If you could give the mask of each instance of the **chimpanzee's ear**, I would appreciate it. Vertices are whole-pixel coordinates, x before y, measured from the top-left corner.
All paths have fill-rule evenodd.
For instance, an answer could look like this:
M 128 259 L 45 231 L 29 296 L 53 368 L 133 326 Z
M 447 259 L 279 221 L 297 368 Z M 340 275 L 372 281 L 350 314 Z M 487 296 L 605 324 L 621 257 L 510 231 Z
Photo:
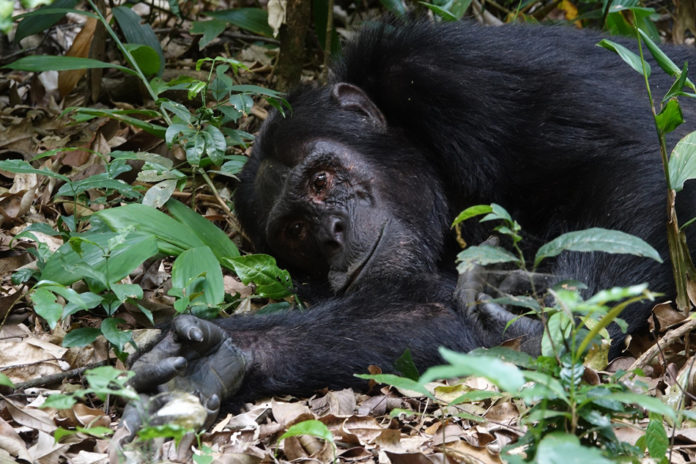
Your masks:
M 334 85 L 331 91 L 331 97 L 344 109 L 358 112 L 364 115 L 376 126 L 380 129 L 386 129 L 386 120 L 383 114 L 371 99 L 358 87 L 348 83 L 341 82 Z

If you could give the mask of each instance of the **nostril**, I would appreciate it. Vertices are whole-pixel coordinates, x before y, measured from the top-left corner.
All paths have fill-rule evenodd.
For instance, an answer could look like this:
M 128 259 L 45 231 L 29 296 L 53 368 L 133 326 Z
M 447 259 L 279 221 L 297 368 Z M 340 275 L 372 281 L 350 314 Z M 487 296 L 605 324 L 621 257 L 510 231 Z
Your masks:
M 342 236 L 343 233 L 345 229 L 343 222 L 339 219 L 337 219 L 334 223 L 333 227 L 333 231 L 335 236 Z

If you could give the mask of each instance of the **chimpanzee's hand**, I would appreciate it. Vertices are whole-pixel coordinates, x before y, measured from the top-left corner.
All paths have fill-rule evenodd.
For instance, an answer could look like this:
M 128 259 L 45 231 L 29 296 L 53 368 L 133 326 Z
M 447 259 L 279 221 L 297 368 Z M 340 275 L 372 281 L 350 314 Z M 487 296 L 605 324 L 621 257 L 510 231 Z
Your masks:
M 214 323 L 188 315 L 175 318 L 169 331 L 164 338 L 151 349 L 140 356 L 130 368 L 136 373 L 129 383 L 139 392 L 169 392 L 155 397 L 143 405 L 130 405 L 124 413 L 123 423 L 132 435 L 141 427 L 143 416 L 151 416 L 155 410 L 169 403 L 181 392 L 191 393 L 197 396 L 206 411 L 204 426 L 209 426 L 218 415 L 221 403 L 229 398 L 237 392 L 243 380 L 246 363 L 244 355 L 233 343 L 225 331 Z
M 492 302 L 492 298 L 484 292 L 487 284 L 487 272 L 483 266 L 476 265 L 459 275 L 455 291 L 455 299 L 463 315 L 470 321 L 484 346 L 496 346 L 508 339 L 522 337 L 521 350 L 533 355 L 538 355 L 540 351 L 541 337 L 543 333 L 543 324 L 538 320 L 526 317 L 520 317 L 499 304 Z M 514 273 L 513 277 L 518 278 Z

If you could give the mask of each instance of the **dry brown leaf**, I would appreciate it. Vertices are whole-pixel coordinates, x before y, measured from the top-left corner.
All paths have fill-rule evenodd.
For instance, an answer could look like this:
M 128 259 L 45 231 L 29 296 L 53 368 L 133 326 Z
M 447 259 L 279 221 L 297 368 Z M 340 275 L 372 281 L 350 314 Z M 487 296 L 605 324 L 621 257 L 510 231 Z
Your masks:
M 504 402 L 499 402 L 493 405 L 485 414 L 486 419 L 496 422 L 511 424 L 516 422 L 519 416 L 519 412 L 513 402 L 506 401 Z
M 674 308 L 671 302 L 665 302 L 655 305 L 652 310 L 652 311 L 658 322 L 660 330 L 663 331 L 667 330 L 675 325 L 684 321 L 685 317 L 683 313 Z M 649 318 L 648 321 L 649 327 L 652 331 L 656 329 L 653 318 Z
M 98 19 L 89 17 L 82 28 L 75 38 L 72 45 L 66 53 L 67 56 L 87 58 L 89 56 L 89 52 L 96 28 Z M 59 72 L 58 86 L 61 97 L 65 96 L 73 90 L 77 83 L 86 73 L 87 69 L 80 69 Z
M 103 464 L 108 463 L 108 454 L 104 453 L 99 453 L 91 452 L 80 450 L 77 455 L 71 458 L 72 464 Z
M 316 415 L 321 416 L 329 414 L 336 416 L 350 416 L 355 412 L 356 406 L 355 394 L 351 388 L 338 391 L 330 391 L 322 397 L 316 398 L 309 401 L 310 408 Z
M 471 446 L 464 440 L 460 440 L 458 441 L 447 445 L 444 449 L 446 454 L 458 462 L 462 462 L 474 464 L 497 464 L 502 462 L 498 456 L 491 455 L 485 448 L 478 448 Z
M 36 444 L 28 450 L 32 460 L 41 464 L 60 464 L 61 461 L 65 456 L 67 450 L 70 446 L 70 444 L 64 444 L 56 443 L 52 435 L 39 430 Z
M 31 461 L 31 458 L 26 447 L 25 443 L 16 431 L 4 420 L 0 417 L 0 449 L 6 451 L 11 455 L 22 460 Z
M 1 395 L 0 396 L 5 400 L 6 404 L 7 410 L 12 418 L 17 423 L 48 434 L 52 434 L 57 428 L 51 417 L 46 411 L 26 406 L 22 406 L 15 402 Z
M 271 402 L 271 408 L 276 421 L 283 426 L 289 425 L 297 421 L 299 417 L 307 416 L 311 416 L 310 419 L 315 418 L 307 405 L 298 402 L 294 403 L 283 402 L 275 400 Z

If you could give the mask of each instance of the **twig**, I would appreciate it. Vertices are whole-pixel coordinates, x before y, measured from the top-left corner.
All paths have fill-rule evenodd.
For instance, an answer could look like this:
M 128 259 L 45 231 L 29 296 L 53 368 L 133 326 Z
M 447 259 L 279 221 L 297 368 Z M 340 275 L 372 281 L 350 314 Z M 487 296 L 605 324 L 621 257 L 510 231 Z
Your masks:
M 669 331 L 657 342 L 640 356 L 630 367 L 627 371 L 632 371 L 636 369 L 645 367 L 661 350 L 677 341 L 681 337 L 696 328 L 696 319 L 691 319 L 686 323 L 679 327 Z
M 109 360 L 105 360 L 82 367 L 55 374 L 44 376 L 23 382 L 15 385 L 15 391 L 23 390 L 29 388 L 44 386 L 52 384 L 63 380 L 81 375 L 86 370 L 110 364 Z

